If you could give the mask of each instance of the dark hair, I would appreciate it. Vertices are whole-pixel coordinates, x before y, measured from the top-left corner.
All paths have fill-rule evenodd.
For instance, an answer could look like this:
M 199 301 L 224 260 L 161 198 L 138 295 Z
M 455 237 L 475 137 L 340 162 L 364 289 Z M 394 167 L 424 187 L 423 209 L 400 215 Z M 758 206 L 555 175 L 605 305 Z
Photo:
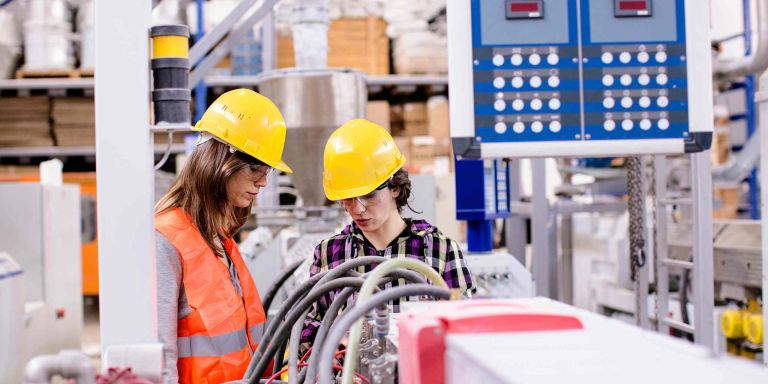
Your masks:
M 399 191 L 398 195 L 395 199 L 398 211 L 402 213 L 403 207 L 408 207 L 413 213 L 422 213 L 416 211 L 408 204 L 411 196 L 411 182 L 408 173 L 405 169 L 401 168 L 394 174 L 388 182 L 388 186 L 390 189 Z

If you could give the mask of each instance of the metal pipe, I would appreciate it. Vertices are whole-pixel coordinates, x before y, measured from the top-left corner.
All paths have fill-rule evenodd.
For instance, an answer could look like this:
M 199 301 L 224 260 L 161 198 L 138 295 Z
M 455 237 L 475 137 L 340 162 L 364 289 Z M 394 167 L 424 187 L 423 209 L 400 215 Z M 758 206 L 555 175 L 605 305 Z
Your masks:
M 758 74 L 764 71 L 768 68 L 768 0 L 757 0 L 757 46 L 753 54 L 734 60 L 716 60 L 713 64 L 714 73 L 716 78 L 722 80 L 745 76 L 753 74 Z
M 243 0 L 220 22 L 208 33 L 202 34 L 203 24 L 203 18 L 202 1 L 198 2 L 198 9 L 197 13 L 198 21 L 198 34 L 196 43 L 192 46 L 189 52 L 190 63 L 194 66 L 212 47 L 224 37 L 241 18 L 243 15 L 247 14 L 249 9 L 255 4 L 257 0 Z
M 724 165 L 713 167 L 712 175 L 714 183 L 739 183 L 751 175 L 752 171 L 758 164 L 760 160 L 760 131 L 755 131 L 750 137 L 738 155 L 730 159 Z
M 74 379 L 79 384 L 90 384 L 94 383 L 96 371 L 89 358 L 81 352 L 76 350 L 65 350 L 56 355 L 43 355 L 35 357 L 28 362 L 25 368 L 25 373 L 24 384 L 48 384 L 54 376 L 58 375 L 68 379 Z

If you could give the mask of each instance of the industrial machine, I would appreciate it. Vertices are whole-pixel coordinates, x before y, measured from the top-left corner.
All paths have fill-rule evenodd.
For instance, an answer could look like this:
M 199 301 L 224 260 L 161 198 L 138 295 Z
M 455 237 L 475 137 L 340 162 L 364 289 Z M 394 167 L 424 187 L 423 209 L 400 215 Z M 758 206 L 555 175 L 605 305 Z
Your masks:
M 729 357 L 712 355 L 704 348 L 657 334 L 590 312 L 578 309 L 544 298 L 531 299 L 409 304 L 405 312 L 398 317 L 399 336 L 397 341 L 400 383 L 540 383 L 558 383 L 565 379 L 575 382 L 614 382 L 618 380 L 631 383 L 689 381 L 700 383 L 720 383 L 725 382 L 756 383 L 765 382 L 766 374 L 762 367 Z
M 21 313 L 16 306 L 0 308 L 4 319 L 24 319 L 21 334 L 13 335 L 21 342 L 13 344 L 21 368 L 34 356 L 56 352 L 65 349 L 80 349 L 83 324 L 83 308 L 81 266 L 81 233 L 80 210 L 81 204 L 79 188 L 74 185 L 57 186 L 28 183 L 0 183 L 0 241 L 4 251 L 11 255 L 23 272 L 23 307 Z

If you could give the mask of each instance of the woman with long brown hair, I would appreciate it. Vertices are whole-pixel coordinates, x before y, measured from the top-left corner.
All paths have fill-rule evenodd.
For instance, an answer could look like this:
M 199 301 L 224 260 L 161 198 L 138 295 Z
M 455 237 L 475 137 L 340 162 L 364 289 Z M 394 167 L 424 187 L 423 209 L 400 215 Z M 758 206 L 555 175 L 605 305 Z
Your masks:
M 218 383 L 241 379 L 246 371 L 253 350 L 257 348 L 266 318 L 257 289 L 232 238 L 248 218 L 255 198 L 267 183 L 267 174 L 274 169 L 290 173 L 290 168 L 281 160 L 286 132 L 284 120 L 278 108 L 267 98 L 251 90 L 240 89 L 222 94 L 208 109 L 194 129 L 202 133 L 195 148 L 170 191 L 159 201 L 155 209 L 155 217 L 158 288 L 158 336 L 165 346 L 165 383 Z

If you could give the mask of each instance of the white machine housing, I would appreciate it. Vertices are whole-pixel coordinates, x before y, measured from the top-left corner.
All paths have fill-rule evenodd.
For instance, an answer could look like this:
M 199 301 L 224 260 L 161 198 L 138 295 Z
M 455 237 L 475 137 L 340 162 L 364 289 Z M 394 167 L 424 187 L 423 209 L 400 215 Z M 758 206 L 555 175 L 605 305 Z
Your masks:
M 18 309 L 0 308 L 3 317 L 17 315 L 25 319 L 21 347 L 16 344 L 17 352 L 21 354 L 21 363 L 25 364 L 32 357 L 45 354 L 52 354 L 64 349 L 80 349 L 83 324 L 83 308 L 82 289 L 80 199 L 79 187 L 74 185 L 48 186 L 32 183 L 0 183 L 0 240 L 3 250 L 12 255 L 24 271 L 25 306 L 23 313 L 15 313 Z

